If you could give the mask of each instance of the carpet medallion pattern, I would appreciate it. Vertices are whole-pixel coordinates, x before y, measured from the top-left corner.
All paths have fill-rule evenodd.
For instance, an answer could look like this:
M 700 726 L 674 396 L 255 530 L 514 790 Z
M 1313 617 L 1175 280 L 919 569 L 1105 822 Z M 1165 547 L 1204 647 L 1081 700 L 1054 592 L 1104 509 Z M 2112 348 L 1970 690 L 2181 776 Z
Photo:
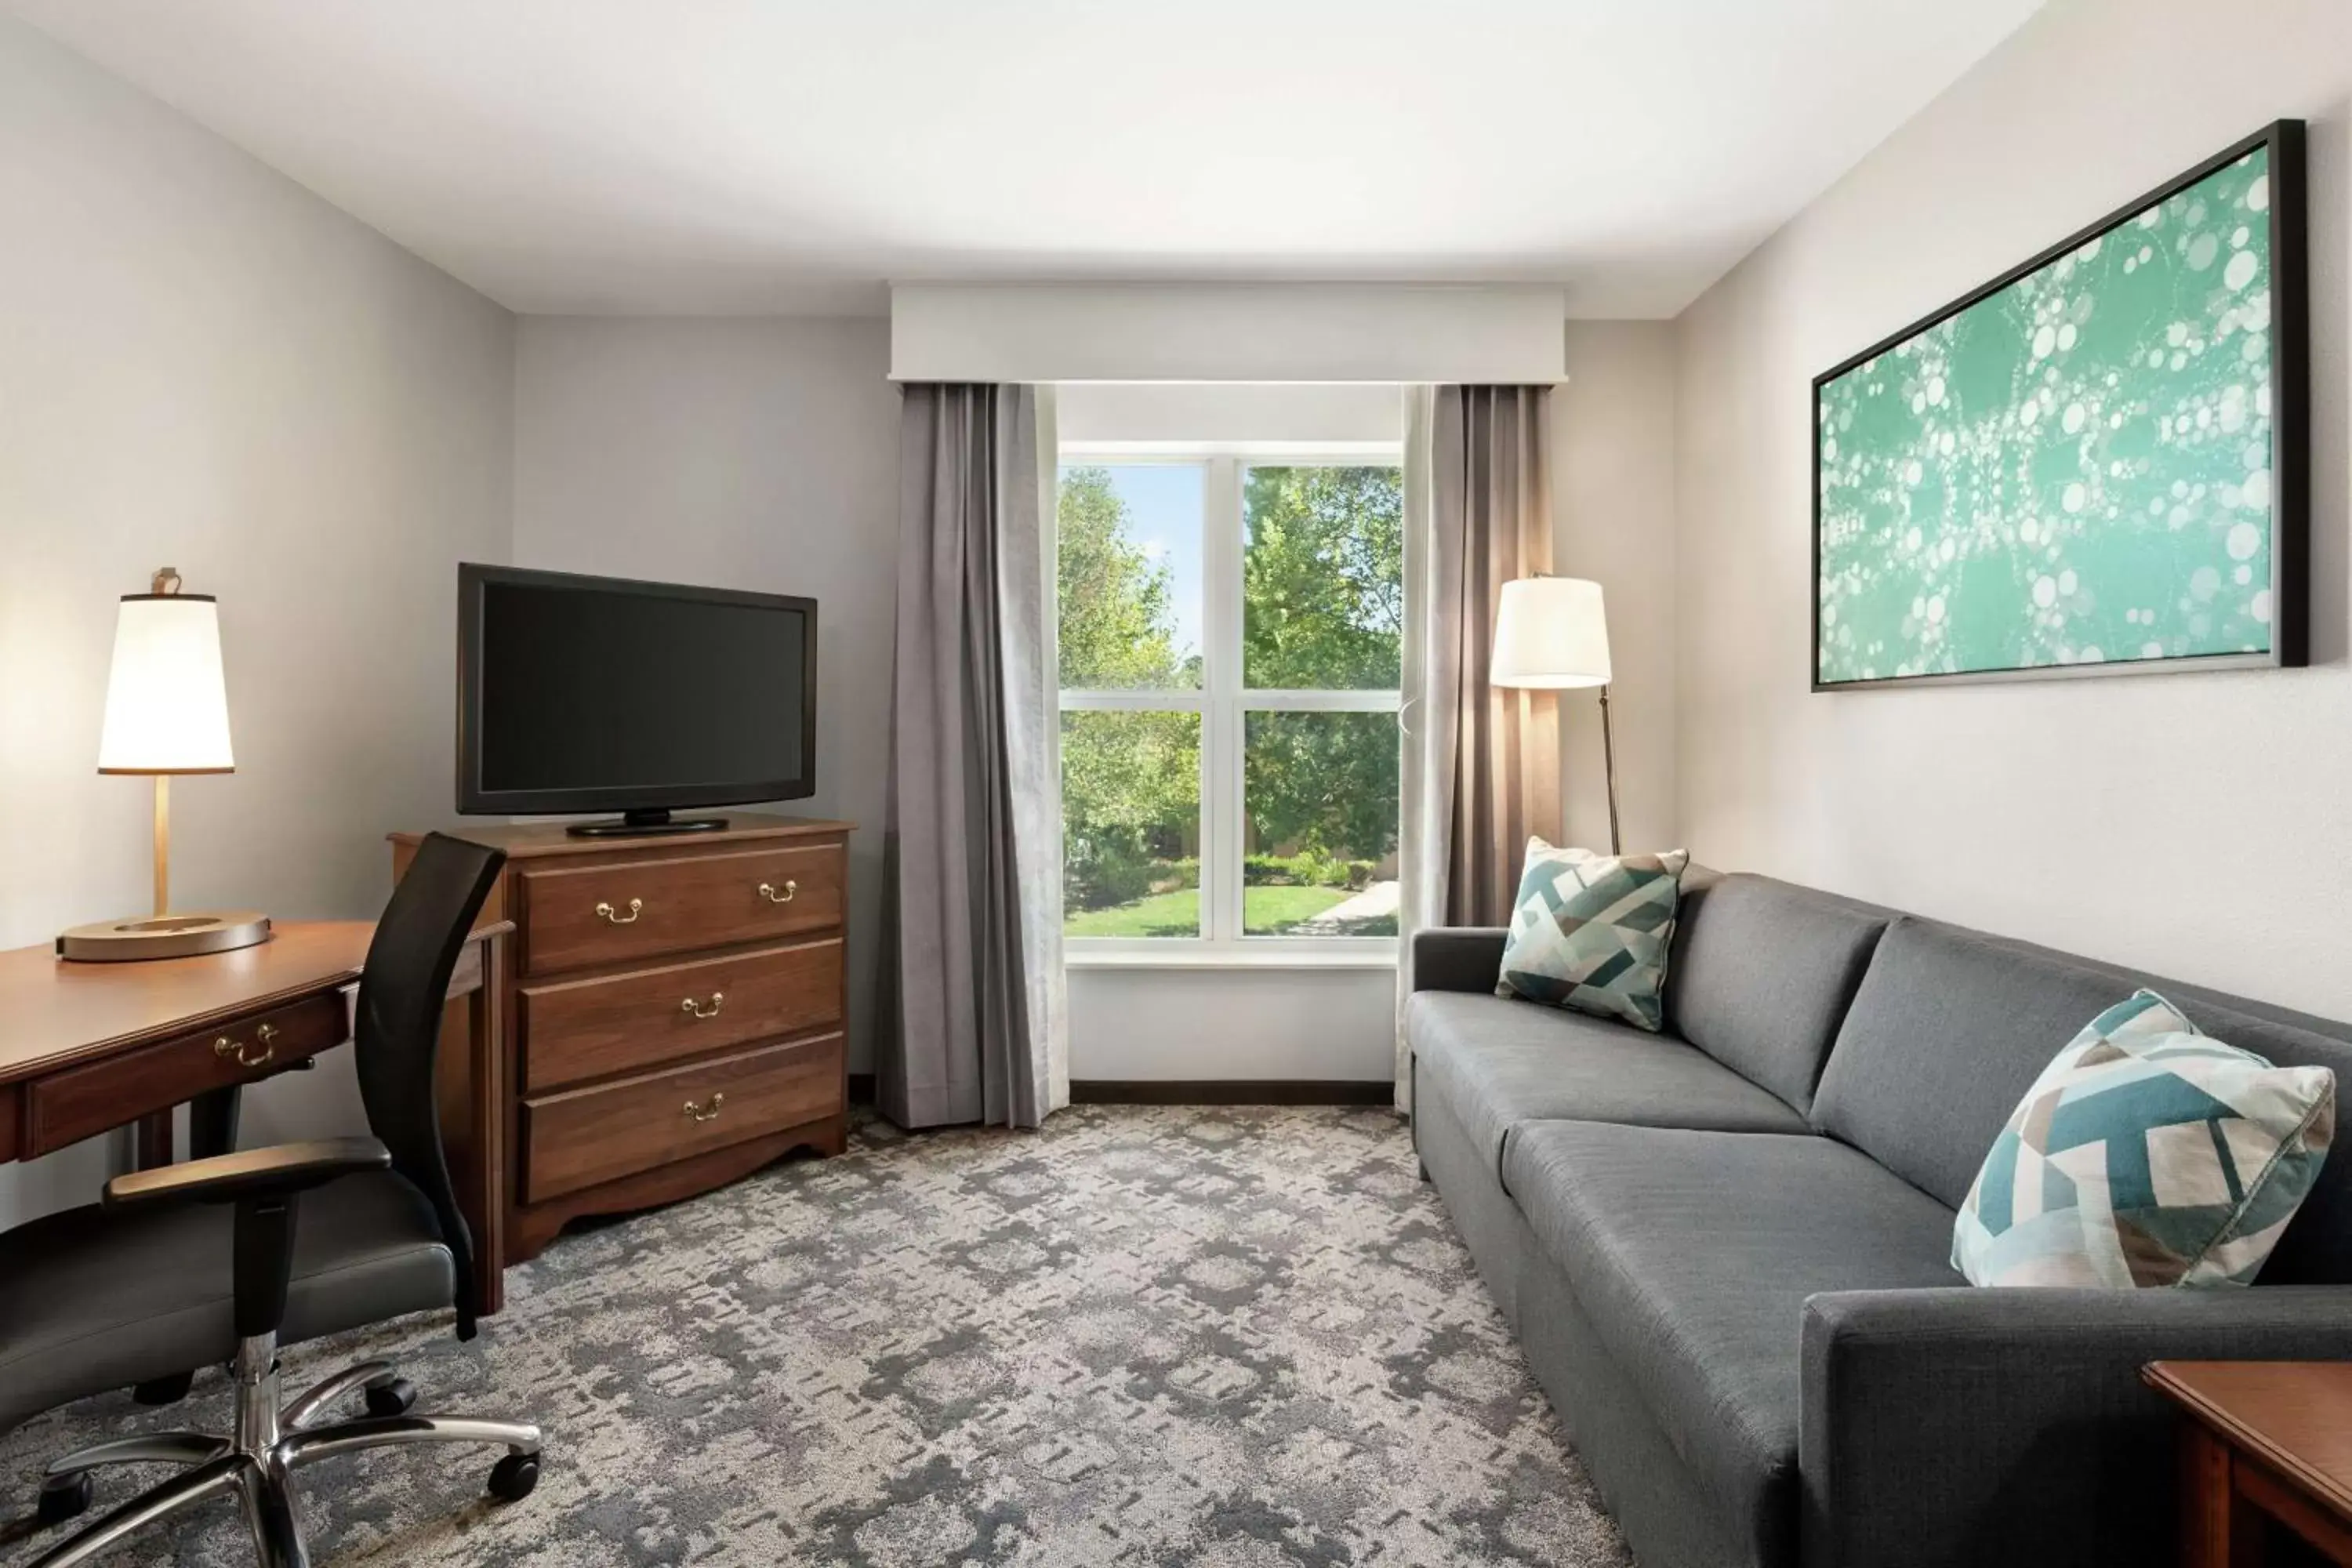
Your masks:
M 288 1357 L 289 1386 L 366 1354 L 393 1357 L 425 1392 L 419 1408 L 536 1417 L 548 1431 L 548 1466 L 533 1497 L 502 1509 L 478 1495 L 492 1453 L 382 1450 L 304 1472 L 306 1511 L 319 1563 L 551 1568 L 841 1563 L 900 1568 L 951 1563 L 1321 1568 L 1328 1564 L 1619 1566 L 1630 1562 L 1432 1191 L 1417 1180 L 1407 1132 L 1386 1110 L 1076 1107 L 1033 1134 L 970 1131 L 908 1137 L 872 1123 L 839 1160 L 788 1163 L 706 1198 L 568 1237 L 509 1276 L 509 1306 L 472 1346 L 457 1343 L 443 1314 L 298 1348 Z M 0 1440 L 0 1476 L 25 1500 L 44 1459 L 77 1443 L 158 1426 L 222 1424 L 225 1385 L 208 1373 L 187 1406 L 152 1413 L 113 1394 L 38 1418 Z M 109 1559 L 146 1568 L 248 1568 L 250 1552 L 226 1505 Z M 121 1500 L 145 1471 L 101 1474 L 100 1507 Z M 37 1546 L 19 1541 L 0 1563 L 26 1562 Z

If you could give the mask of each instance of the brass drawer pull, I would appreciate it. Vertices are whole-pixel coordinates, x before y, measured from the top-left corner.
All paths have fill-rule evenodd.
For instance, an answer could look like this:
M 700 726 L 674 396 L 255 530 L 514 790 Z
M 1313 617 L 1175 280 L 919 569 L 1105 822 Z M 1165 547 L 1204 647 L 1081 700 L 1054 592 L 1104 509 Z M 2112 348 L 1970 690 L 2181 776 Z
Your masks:
M 599 902 L 594 909 L 594 914 L 612 924 L 620 925 L 633 923 L 640 917 L 643 907 L 642 900 L 632 897 L 627 905 L 628 911 L 625 916 L 618 913 L 610 902 Z
M 764 881 L 758 885 L 757 891 L 763 900 L 773 904 L 784 904 L 793 901 L 797 892 L 797 879 L 787 879 L 780 891 L 775 886 Z
M 691 996 L 682 999 L 680 1010 L 695 1018 L 707 1020 L 718 1016 L 723 1005 L 724 996 L 722 992 L 714 991 L 710 995 L 707 1010 Z
M 708 1122 L 718 1119 L 723 1107 L 725 1097 L 722 1090 L 712 1094 L 706 1105 L 691 1100 L 685 1102 L 682 1112 L 695 1122 Z
M 242 1068 L 252 1068 L 266 1065 L 274 1058 L 274 1043 L 278 1032 L 273 1026 L 263 1024 L 256 1029 L 256 1037 L 261 1047 L 258 1055 L 252 1054 L 252 1047 L 226 1035 L 216 1037 L 214 1046 L 215 1056 L 225 1059 L 233 1059 Z

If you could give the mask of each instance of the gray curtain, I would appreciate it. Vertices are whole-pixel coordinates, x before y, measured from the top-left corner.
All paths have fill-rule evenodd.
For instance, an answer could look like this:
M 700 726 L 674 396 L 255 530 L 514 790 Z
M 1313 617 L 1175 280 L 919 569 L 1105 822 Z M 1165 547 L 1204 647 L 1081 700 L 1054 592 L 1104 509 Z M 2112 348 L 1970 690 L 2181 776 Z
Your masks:
M 1507 921 L 1528 837 L 1559 834 L 1562 820 L 1557 700 L 1550 692 L 1495 689 L 1487 683 L 1495 616 L 1504 583 L 1551 570 L 1552 521 L 1549 486 L 1549 388 L 1541 386 L 1442 386 L 1410 390 L 1407 407 L 1405 738 L 1401 837 L 1400 1010 L 1412 987 L 1412 932 L 1434 925 L 1496 925 Z M 1409 1110 L 1410 1084 L 1401 1028 L 1397 1051 L 1397 1104 Z
M 1033 952 L 1040 923 L 1024 901 L 1058 894 L 1058 877 L 1041 889 L 1022 870 L 1053 847 L 1020 844 L 1024 821 L 1034 828 L 1041 745 L 1051 751 L 1042 719 L 1027 711 L 1045 667 L 1037 398 L 1032 387 L 912 384 L 903 388 L 897 629 L 886 847 L 884 1017 L 876 1061 L 878 1107 L 899 1126 L 915 1128 L 984 1121 L 1035 1127 L 1054 1103 L 1059 954 Z

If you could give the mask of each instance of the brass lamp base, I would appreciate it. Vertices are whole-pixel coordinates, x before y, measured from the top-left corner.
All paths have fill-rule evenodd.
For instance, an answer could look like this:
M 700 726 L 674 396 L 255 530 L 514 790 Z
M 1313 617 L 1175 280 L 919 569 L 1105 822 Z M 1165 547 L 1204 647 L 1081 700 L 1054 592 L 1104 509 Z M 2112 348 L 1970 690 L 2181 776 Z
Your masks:
M 261 943 L 271 935 L 268 917 L 252 910 L 215 913 L 181 913 L 100 921 L 71 928 L 56 938 L 56 952 L 62 959 L 85 962 L 125 962 L 178 958 L 228 951 Z

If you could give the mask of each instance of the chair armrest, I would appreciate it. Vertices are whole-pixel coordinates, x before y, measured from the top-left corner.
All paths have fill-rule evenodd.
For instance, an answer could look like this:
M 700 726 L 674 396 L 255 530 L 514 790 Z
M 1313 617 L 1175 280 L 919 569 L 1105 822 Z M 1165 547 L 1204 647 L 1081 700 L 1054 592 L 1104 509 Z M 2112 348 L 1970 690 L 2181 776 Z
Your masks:
M 1801 1314 L 1801 1392 L 1799 1451 L 1803 1489 L 1803 1560 L 1808 1568 L 1920 1568 L 2000 1562 L 2089 1565 L 2168 1560 L 2176 1549 L 2178 1412 L 2139 1379 L 2140 1367 L 2155 1359 L 2352 1359 L 2352 1286 L 2279 1287 L 2208 1290 L 1957 1289 L 1824 1293 L 1809 1299 Z
M 392 1160 L 384 1144 L 371 1137 L 350 1137 L 270 1146 L 115 1176 L 103 1189 L 103 1204 L 112 1209 L 167 1201 L 232 1203 L 247 1198 L 297 1193 L 352 1173 L 388 1169 Z
M 1500 927 L 1428 928 L 1413 933 L 1412 943 L 1412 989 L 1493 994 L 1497 982 L 1507 932 Z

